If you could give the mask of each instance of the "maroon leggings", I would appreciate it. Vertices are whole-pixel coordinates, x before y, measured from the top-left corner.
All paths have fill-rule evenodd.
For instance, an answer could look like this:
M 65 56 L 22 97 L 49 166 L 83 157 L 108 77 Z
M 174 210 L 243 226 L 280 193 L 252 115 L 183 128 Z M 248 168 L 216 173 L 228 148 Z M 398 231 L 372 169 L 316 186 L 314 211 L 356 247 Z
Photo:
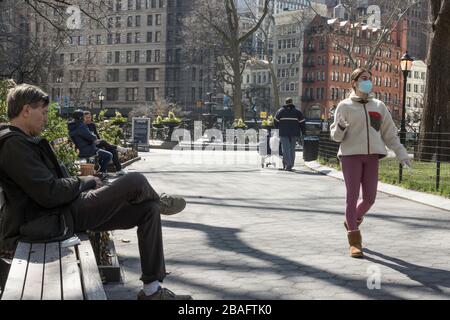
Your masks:
M 375 201 L 377 192 L 379 155 L 375 154 L 373 155 L 359 155 L 343 156 L 341 157 L 342 169 L 345 181 L 347 193 L 346 198 L 346 219 L 349 231 L 357 230 L 357 220 L 363 217 L 373 205 Z M 358 206 L 358 201 L 360 190 L 360 185 L 362 188 L 362 201 Z

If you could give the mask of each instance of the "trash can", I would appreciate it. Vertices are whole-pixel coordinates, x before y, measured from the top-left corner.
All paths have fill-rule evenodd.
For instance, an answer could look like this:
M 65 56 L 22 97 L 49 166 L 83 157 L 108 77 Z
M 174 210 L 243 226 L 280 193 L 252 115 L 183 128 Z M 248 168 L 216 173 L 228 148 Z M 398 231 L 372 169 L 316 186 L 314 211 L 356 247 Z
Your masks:
M 319 148 L 319 137 L 317 136 L 306 136 L 305 138 L 304 136 L 303 155 L 303 160 L 307 162 L 316 160 L 318 158 Z

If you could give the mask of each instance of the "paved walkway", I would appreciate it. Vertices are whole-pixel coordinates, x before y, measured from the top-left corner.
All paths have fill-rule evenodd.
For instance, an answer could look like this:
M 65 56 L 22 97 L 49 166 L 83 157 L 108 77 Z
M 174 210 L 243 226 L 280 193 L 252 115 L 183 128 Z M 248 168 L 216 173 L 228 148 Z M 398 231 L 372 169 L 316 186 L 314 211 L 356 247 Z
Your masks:
M 315 172 L 298 162 L 296 174 L 270 169 L 260 170 L 259 157 L 253 152 L 182 152 L 158 150 L 141 154 L 143 159 L 129 167 L 130 171 L 143 172 L 158 191 L 182 195 L 189 201 L 186 210 L 178 215 L 169 217 L 163 216 L 163 231 L 168 275 L 163 285 L 178 293 L 192 294 L 196 300 L 207 299 L 450 299 L 450 212 L 380 193 L 377 202 L 362 226 L 363 242 L 366 248 L 366 258 L 362 260 L 348 258 L 348 246 L 343 225 L 343 210 L 345 203 L 345 189 L 342 181 Z M 109 299 L 134 299 L 140 285 L 140 267 L 135 230 L 113 232 L 124 275 L 124 283 L 105 285 Z

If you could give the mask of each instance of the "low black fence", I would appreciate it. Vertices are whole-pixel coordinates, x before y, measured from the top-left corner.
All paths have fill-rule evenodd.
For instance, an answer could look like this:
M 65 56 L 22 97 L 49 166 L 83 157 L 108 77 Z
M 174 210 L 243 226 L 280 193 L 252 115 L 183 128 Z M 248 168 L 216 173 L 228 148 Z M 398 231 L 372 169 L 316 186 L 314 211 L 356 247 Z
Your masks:
M 421 137 L 419 134 L 407 133 L 405 139 L 405 146 L 409 154 L 412 161 L 412 168 L 401 167 L 392 151 L 388 150 L 388 156 L 380 162 L 380 179 L 385 182 L 393 184 L 400 184 L 411 189 L 435 193 L 450 197 L 450 133 L 432 132 L 427 132 Z M 329 132 L 320 132 L 319 150 L 318 154 L 319 162 L 333 166 L 340 167 L 340 162 L 337 156 L 339 148 L 339 143 L 331 140 Z

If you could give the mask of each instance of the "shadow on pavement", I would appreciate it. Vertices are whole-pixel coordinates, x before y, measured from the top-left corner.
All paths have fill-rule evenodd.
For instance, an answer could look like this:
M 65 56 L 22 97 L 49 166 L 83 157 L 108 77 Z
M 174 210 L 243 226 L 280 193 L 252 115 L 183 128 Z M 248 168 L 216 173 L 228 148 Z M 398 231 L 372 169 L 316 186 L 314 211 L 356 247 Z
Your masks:
M 420 283 L 424 286 L 431 289 L 436 292 L 443 294 L 450 294 L 448 292 L 444 292 L 440 287 L 444 287 L 450 289 L 450 271 L 441 269 L 421 266 L 407 262 L 398 258 L 393 257 L 365 248 L 364 252 L 371 255 L 371 256 L 365 255 L 365 259 L 374 263 L 388 267 L 405 275 L 412 280 Z M 375 256 L 384 260 L 377 259 L 372 256 Z M 447 297 L 450 298 L 450 295 Z
M 305 265 L 274 254 L 269 253 L 250 247 L 240 239 L 238 235 L 241 229 L 231 228 L 225 228 L 195 223 L 171 221 L 162 221 L 163 227 L 170 228 L 176 228 L 200 231 L 206 234 L 208 238 L 208 242 L 211 247 L 224 251 L 230 251 L 268 262 L 273 266 L 269 268 L 252 268 L 252 272 L 268 271 L 288 277 L 293 276 L 305 276 L 320 280 L 329 282 L 329 283 L 355 292 L 368 298 L 381 297 L 384 299 L 402 299 L 392 293 L 382 290 L 376 293 L 368 289 L 366 285 L 365 275 L 362 275 L 362 279 L 355 279 L 310 266 Z M 184 264 L 196 265 L 196 262 L 190 261 L 183 261 Z M 234 266 L 230 265 L 230 269 L 234 269 Z M 233 242 L 232 246 L 228 245 Z M 257 277 L 257 273 L 253 276 Z

